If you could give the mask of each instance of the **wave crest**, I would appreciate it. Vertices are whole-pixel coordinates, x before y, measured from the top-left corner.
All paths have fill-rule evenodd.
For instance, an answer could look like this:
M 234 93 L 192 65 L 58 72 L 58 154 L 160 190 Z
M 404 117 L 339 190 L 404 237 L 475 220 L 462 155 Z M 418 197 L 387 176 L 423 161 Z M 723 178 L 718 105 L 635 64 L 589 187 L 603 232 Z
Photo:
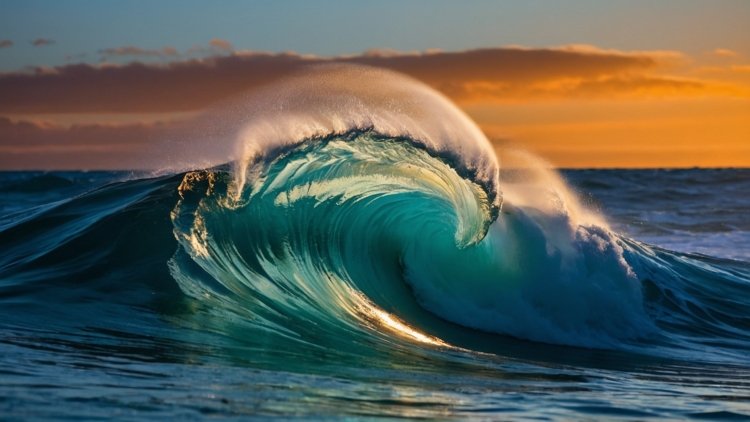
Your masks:
M 282 318 L 300 318 L 297 335 L 306 336 L 306 330 L 345 325 L 354 331 L 362 328 L 362 309 L 391 314 L 441 340 L 446 321 L 472 329 L 561 344 L 607 346 L 642 334 L 645 325 L 639 284 L 612 235 L 603 228 L 574 226 L 568 215 L 526 206 L 507 209 L 500 219 L 494 220 L 489 194 L 477 182 L 463 177 L 443 159 L 433 156 L 419 144 L 405 138 L 392 138 L 370 131 L 357 131 L 303 143 L 269 161 L 258 163 L 238 200 L 227 194 L 231 179 L 228 173 L 210 172 L 201 178 L 189 174 L 182 185 L 183 197 L 173 213 L 175 233 L 193 261 L 232 294 L 212 292 L 259 319 L 258 309 L 283 306 Z M 184 276 L 178 259 L 172 261 L 176 276 L 188 293 L 198 291 L 203 298 L 207 284 Z M 270 324 L 289 327 L 272 314 L 260 317 Z M 196 180 L 207 184 L 196 190 Z

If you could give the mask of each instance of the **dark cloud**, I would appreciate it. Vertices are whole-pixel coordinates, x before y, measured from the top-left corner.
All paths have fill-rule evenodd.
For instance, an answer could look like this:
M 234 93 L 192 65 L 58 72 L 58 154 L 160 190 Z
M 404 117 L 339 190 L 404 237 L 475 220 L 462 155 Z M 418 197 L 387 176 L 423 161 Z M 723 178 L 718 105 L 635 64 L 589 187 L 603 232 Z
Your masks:
M 16 73 L 0 75 L 0 112 L 20 112 L 25 113 L 48 112 L 145 112 L 195 110 L 247 89 L 271 81 L 298 69 L 307 62 L 297 56 L 271 55 L 232 56 L 203 60 L 193 60 L 162 65 L 150 65 L 135 63 L 119 66 L 68 65 L 51 70 L 41 69 L 33 73 Z
M 38 38 L 31 41 L 31 44 L 35 47 L 40 47 L 50 45 L 55 43 L 55 41 L 51 39 L 47 38 Z
M 11 40 L 0 40 L 0 49 L 4 48 L 8 48 L 14 45 L 14 42 Z
M 556 87 L 561 80 L 566 86 L 646 74 L 658 68 L 663 59 L 662 53 L 626 53 L 573 48 L 547 49 L 496 48 L 456 52 L 406 53 L 370 51 L 365 55 L 325 58 L 288 53 L 280 54 L 237 52 L 231 55 L 148 65 L 140 63 L 121 65 L 101 65 L 77 64 L 33 71 L 0 74 L 0 112 L 27 113 L 50 112 L 153 112 L 197 110 L 246 90 L 254 88 L 290 74 L 310 65 L 334 62 L 356 63 L 392 69 L 408 74 L 433 86 L 459 101 L 486 100 L 502 100 L 515 95 L 530 95 L 537 91 Z M 128 47 L 119 53 L 136 53 L 142 51 Z M 634 89 L 625 83 L 623 89 Z M 589 86 L 586 92 L 594 93 Z

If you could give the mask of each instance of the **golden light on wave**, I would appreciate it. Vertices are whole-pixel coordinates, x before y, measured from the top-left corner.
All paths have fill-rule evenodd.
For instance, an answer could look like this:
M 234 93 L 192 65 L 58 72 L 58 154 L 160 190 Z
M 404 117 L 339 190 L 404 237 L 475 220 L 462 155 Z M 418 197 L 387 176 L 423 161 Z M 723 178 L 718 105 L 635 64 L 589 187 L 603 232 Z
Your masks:
M 451 347 L 449 344 L 436 337 L 425 334 L 411 327 L 395 316 L 374 306 L 370 303 L 364 302 L 366 306 L 361 308 L 367 319 L 377 324 L 390 330 L 400 336 L 423 343 L 438 346 Z

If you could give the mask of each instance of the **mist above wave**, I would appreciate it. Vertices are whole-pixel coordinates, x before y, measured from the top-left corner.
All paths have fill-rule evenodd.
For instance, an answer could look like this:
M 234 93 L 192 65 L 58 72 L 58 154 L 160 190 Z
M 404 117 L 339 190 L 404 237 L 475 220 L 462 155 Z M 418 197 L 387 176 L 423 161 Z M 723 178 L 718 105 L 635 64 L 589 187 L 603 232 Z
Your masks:
M 487 189 L 496 208 L 502 203 L 498 177 L 499 162 L 487 138 L 471 119 L 440 93 L 416 80 L 392 71 L 348 64 L 331 64 L 311 67 L 295 75 L 239 96 L 206 112 L 189 125 L 189 129 L 159 146 L 166 161 L 161 165 L 162 171 L 183 171 L 209 167 L 232 162 L 235 168 L 236 193 L 241 191 L 255 164 L 278 153 L 280 149 L 287 149 L 310 139 L 366 129 L 391 137 L 405 137 L 447 160 Z

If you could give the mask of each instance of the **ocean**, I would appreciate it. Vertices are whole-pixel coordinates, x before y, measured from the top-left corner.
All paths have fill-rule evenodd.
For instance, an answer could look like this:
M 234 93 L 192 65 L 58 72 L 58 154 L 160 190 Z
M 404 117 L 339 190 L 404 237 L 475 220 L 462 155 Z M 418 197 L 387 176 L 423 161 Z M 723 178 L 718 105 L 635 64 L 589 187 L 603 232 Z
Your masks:
M 0 419 L 120 419 L 371 418 L 480 419 L 750 419 L 750 169 L 500 171 L 498 193 L 477 176 L 407 141 L 360 131 L 318 140 L 268 158 L 260 172 L 239 188 L 230 167 L 162 174 L 131 172 L 0 172 Z
M 505 144 L 493 145 L 471 119 L 441 94 L 413 79 L 386 70 L 337 64 L 314 68 L 207 111 L 184 124 L 191 130 L 172 134 L 136 151 L 154 172 L 3 172 L 0 181 L 0 412 L 2 419 L 116 419 L 120 420 L 289 418 L 560 419 L 750 419 L 750 220 L 750 170 L 554 170 L 540 158 Z

